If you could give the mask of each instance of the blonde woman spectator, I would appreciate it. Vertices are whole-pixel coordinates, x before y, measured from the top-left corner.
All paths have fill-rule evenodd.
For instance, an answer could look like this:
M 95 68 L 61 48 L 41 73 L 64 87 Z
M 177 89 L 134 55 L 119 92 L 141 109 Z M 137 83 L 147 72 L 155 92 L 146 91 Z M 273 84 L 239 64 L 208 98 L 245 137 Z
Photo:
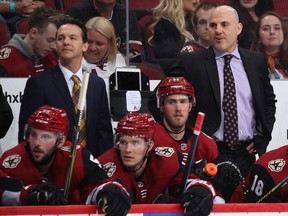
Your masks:
M 111 74 L 115 72 L 115 68 L 118 67 L 126 66 L 125 59 L 122 54 L 117 51 L 117 46 L 115 33 L 114 28 L 112 24 L 108 19 L 101 17 L 94 17 L 89 20 L 86 24 L 88 40 L 88 48 L 84 55 L 82 62 L 83 69 L 95 73 L 100 77 L 103 78 L 106 84 L 106 90 L 109 99 L 109 78 Z
M 189 10 L 187 12 L 185 16 L 186 28 L 192 35 L 196 41 L 198 38 L 198 36 L 194 28 L 193 23 L 193 17 L 195 13 L 196 8 L 199 6 L 200 2 L 199 0 L 194 0 L 192 1 L 190 0 L 186 1 L 190 4 L 189 6 Z M 192 3 L 192 7 L 191 5 Z
M 288 79 L 288 61 L 287 63 L 288 55 L 288 49 L 287 32 L 284 24 L 281 17 L 276 13 L 271 11 L 262 15 L 259 20 L 256 27 L 255 37 L 252 44 L 252 50 L 260 51 L 266 55 L 269 67 L 269 75 L 271 79 Z
M 191 33 L 187 29 L 185 22 L 185 16 L 195 10 L 194 9 L 193 0 L 160 0 L 158 5 L 153 9 L 153 15 L 155 22 L 151 26 L 152 31 L 153 35 L 150 39 L 150 43 L 154 45 L 155 55 L 157 59 L 174 59 L 176 55 L 180 52 L 185 42 L 194 39 Z

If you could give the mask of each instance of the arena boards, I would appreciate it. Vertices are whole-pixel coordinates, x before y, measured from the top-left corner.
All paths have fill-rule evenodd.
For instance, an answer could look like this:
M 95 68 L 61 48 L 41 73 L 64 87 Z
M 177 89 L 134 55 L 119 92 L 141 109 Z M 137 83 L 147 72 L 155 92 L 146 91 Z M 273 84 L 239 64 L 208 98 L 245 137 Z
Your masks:
M 70 205 L 66 206 L 41 206 L 9 207 L 0 207 L 0 215 L 11 216 L 54 216 L 104 216 L 103 212 L 98 212 L 95 206 L 91 205 Z M 275 216 L 288 216 L 288 204 L 278 204 L 274 203 L 272 204 L 218 204 L 214 205 L 213 211 L 210 216 Z M 183 215 L 183 211 L 178 204 L 158 204 L 148 205 L 144 204 L 142 205 L 133 205 L 130 210 L 128 216 L 179 216 Z

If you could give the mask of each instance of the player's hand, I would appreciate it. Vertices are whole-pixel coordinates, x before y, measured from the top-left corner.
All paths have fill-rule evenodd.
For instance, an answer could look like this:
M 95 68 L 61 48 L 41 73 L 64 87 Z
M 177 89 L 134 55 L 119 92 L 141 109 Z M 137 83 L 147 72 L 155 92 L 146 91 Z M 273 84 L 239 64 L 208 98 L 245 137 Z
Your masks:
M 184 215 L 187 216 L 208 216 L 210 213 L 212 209 L 213 205 L 213 199 L 211 194 L 209 190 L 202 186 L 194 186 L 184 193 L 181 199 L 181 205 L 184 209 Z
M 31 205 L 63 205 L 68 204 L 67 200 L 64 198 L 64 194 L 63 193 L 55 184 L 49 183 L 47 184 L 43 184 L 36 186 L 32 187 L 29 191 L 28 199 L 28 203 Z
M 97 196 L 97 198 L 96 202 L 98 205 L 103 211 L 107 216 L 126 216 L 131 206 L 131 201 L 129 196 L 125 189 L 122 187 L 117 186 L 113 184 L 108 184 L 101 190 Z

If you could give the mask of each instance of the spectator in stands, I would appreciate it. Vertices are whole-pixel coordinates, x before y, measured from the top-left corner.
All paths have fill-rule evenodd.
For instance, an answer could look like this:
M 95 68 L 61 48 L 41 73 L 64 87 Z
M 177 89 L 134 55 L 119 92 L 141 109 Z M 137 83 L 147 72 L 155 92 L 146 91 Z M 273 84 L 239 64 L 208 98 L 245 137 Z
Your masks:
M 88 20 L 96 16 L 100 16 L 105 18 L 111 21 L 115 29 L 117 39 L 119 46 L 126 43 L 126 35 L 127 31 L 126 22 L 126 10 L 124 6 L 116 2 L 116 0 L 86 0 L 74 5 L 67 10 L 65 13 L 80 20 L 85 24 Z M 137 19 L 134 11 L 129 10 L 129 40 L 133 40 L 140 41 L 139 36 Z
M 170 147 L 163 146 L 154 148 L 154 136 L 156 132 L 156 122 L 150 114 L 146 113 L 141 113 L 133 112 L 124 116 L 117 126 L 115 137 L 115 147 L 103 154 L 98 159 L 107 173 L 108 177 L 119 179 L 130 194 L 133 203 L 138 204 L 144 204 L 161 203 L 165 202 L 165 191 L 175 198 L 179 200 L 181 205 L 184 209 L 185 215 L 209 215 L 212 209 L 215 192 L 213 187 L 209 182 L 199 179 L 192 173 L 188 175 L 187 185 L 183 185 L 184 190 L 182 195 L 179 190 L 182 184 L 183 158 L 182 154 Z
M 26 35 L 16 34 L 11 39 L 8 44 L 3 46 L 0 52 L 0 57 L 1 73 L 5 74 L 9 77 L 28 77 L 35 74 L 40 73 L 49 69 L 53 67 L 57 64 L 57 57 L 53 52 L 55 48 L 55 43 L 57 26 L 59 22 L 60 16 L 52 9 L 43 7 L 39 7 L 33 12 L 29 18 L 28 25 L 28 32 Z
M 198 40 L 192 40 L 185 43 L 183 48 L 182 48 L 181 52 L 189 52 L 200 51 L 200 50 L 208 48 L 210 46 L 209 35 L 209 18 L 213 10 L 217 5 L 213 3 L 209 2 L 204 2 L 199 5 L 196 9 L 194 13 L 193 20 L 193 24 L 195 31 L 196 32 L 198 36 Z
M 26 140 L 13 148 L 5 152 L 0 159 L 1 163 L 0 167 L 2 176 L 9 176 L 21 180 L 25 186 L 20 192 L 14 192 L 7 190 L 0 190 L 1 205 L 7 206 L 10 205 L 55 205 L 76 204 L 95 204 L 103 210 L 108 215 L 115 215 L 125 216 L 129 211 L 131 204 L 129 195 L 120 183 L 112 180 L 108 181 L 106 173 L 101 168 L 97 160 L 85 148 L 78 146 L 75 153 L 74 169 L 72 171 L 70 184 L 66 185 L 69 178 L 66 175 L 70 165 L 70 150 L 72 146 L 71 142 L 65 141 L 69 126 L 68 118 L 64 109 L 56 108 L 45 105 L 37 109 L 29 118 L 26 130 Z M 61 189 L 65 189 L 64 194 Z
M 257 202 L 261 200 L 261 203 L 287 203 L 288 201 L 287 192 L 288 194 L 287 180 L 281 183 L 285 184 L 277 185 L 282 181 L 287 178 L 288 167 L 287 164 L 287 156 L 288 146 L 286 145 L 270 151 L 262 155 L 256 162 L 252 167 L 250 173 L 243 182 L 239 184 L 231 199 L 231 202 L 235 203 L 235 202 L 239 203 L 243 202 L 247 203 L 253 203 Z M 273 188 L 274 192 L 270 192 Z M 274 187 L 279 186 L 277 189 Z M 269 191 L 269 195 L 267 197 Z
M 271 11 L 262 15 L 259 20 L 257 24 L 255 33 L 255 37 L 253 41 L 251 49 L 254 50 L 259 51 L 265 54 L 267 58 L 268 62 L 269 70 L 269 75 L 271 79 L 288 79 L 288 37 L 284 22 L 280 16 L 276 13 Z
M 238 37 L 238 41 L 239 47 L 250 49 L 253 38 L 253 36 L 256 26 L 256 24 L 260 16 L 265 13 L 265 12 L 274 10 L 273 0 L 253 0 L 249 1 L 241 0 L 231 0 L 229 4 L 231 6 L 238 12 L 239 18 L 243 26 L 243 29 L 241 33 Z
M 185 18 L 186 28 L 192 35 L 195 40 L 199 39 L 198 38 L 198 36 L 196 32 L 195 31 L 193 24 L 193 17 L 196 9 L 200 3 L 200 1 L 198 0 L 186 0 L 186 4 L 184 1 L 183 3 L 187 5 L 191 5 L 192 3 L 192 7 L 186 7 L 189 9 L 186 14 Z
M 4 1 L 0 2 L 0 17 L 2 17 L 5 21 L 9 28 L 11 32 L 12 35 L 16 32 L 15 25 L 16 22 L 24 17 L 28 17 L 33 13 L 36 8 L 45 6 L 45 1 L 43 0 L 14 0 L 16 1 L 10 0 L 6 0 L 8 1 Z
M 75 131 L 74 126 L 78 124 L 75 107 L 77 103 L 75 96 L 76 87 L 81 86 L 83 81 L 83 75 L 82 64 L 83 54 L 88 48 L 86 27 L 82 22 L 70 16 L 64 16 L 57 30 L 56 41 L 56 50 L 59 57 L 59 61 L 57 65 L 50 70 L 36 76 L 32 76 L 27 80 L 21 105 L 19 119 L 19 128 L 18 139 L 20 143 L 23 139 L 24 129 L 29 116 L 39 107 L 47 104 L 51 106 L 62 108 L 66 110 L 69 121 L 70 128 L 67 135 L 67 140 L 73 141 L 75 137 Z M 86 97 L 85 110 L 85 115 L 86 123 L 82 122 L 86 129 L 79 135 L 81 145 L 85 146 L 95 157 L 98 156 L 113 146 L 113 135 L 108 105 L 107 96 L 103 79 L 94 74 L 90 74 Z
M 1 84 L 0 85 L 0 139 L 4 137 L 6 134 L 9 128 L 12 123 L 13 119 L 13 114 L 10 106 L 3 92 L 3 90 Z
M 87 33 L 88 41 L 88 50 L 84 53 L 84 57 L 82 61 L 82 65 L 83 69 L 95 73 L 102 78 L 103 78 L 106 84 L 106 88 L 108 97 L 109 99 L 109 78 L 111 74 L 115 72 L 115 67 L 121 67 L 126 66 L 125 58 L 117 50 L 117 46 L 115 33 L 114 28 L 111 22 L 105 18 L 101 17 L 92 17 L 86 24 Z
M 188 31 L 186 22 L 185 17 L 189 14 L 193 13 L 194 9 L 193 0 L 160 0 L 158 5 L 153 9 L 153 17 L 154 21 L 151 25 L 151 30 L 153 34 L 148 40 L 150 44 L 154 49 L 155 57 L 162 68 L 164 72 L 168 71 L 173 62 L 176 55 L 180 52 L 183 47 L 185 42 L 194 39 L 193 35 Z
M 186 28 L 185 20 L 185 16 L 194 4 L 188 3 L 192 1 L 180 0 L 160 0 L 158 5 L 153 9 L 153 19 L 155 20 L 151 27 L 153 35 L 149 40 L 154 47 L 156 59 L 174 59 L 176 55 L 180 52 L 185 42 L 194 39 L 192 35 Z

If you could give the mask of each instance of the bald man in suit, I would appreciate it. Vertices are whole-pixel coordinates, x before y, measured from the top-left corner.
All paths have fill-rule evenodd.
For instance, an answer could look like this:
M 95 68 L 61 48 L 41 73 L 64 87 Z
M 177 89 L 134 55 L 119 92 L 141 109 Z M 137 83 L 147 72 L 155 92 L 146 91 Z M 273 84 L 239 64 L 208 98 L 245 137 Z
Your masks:
M 177 57 L 176 61 L 172 68 L 170 76 L 185 76 L 195 89 L 196 106 L 193 111 L 192 120 L 193 125 L 197 114 L 200 111 L 206 114 L 202 130 L 216 140 L 218 146 L 219 154 L 218 162 L 228 160 L 238 165 L 243 175 L 246 176 L 250 168 L 255 161 L 255 153 L 261 155 L 266 152 L 267 145 L 271 139 L 271 134 L 275 120 L 276 102 L 274 92 L 268 76 L 268 67 L 265 59 L 262 54 L 242 49 L 237 47 L 237 36 L 241 33 L 242 25 L 239 21 L 237 12 L 232 8 L 228 6 L 218 6 L 213 11 L 209 20 L 209 32 L 210 42 L 212 46 L 206 50 L 193 53 L 180 53 Z M 228 54 L 232 54 L 232 59 L 230 63 L 233 75 L 235 80 L 238 117 L 238 141 L 235 146 L 230 147 L 224 139 L 224 113 L 222 104 L 223 100 L 224 84 L 223 72 L 224 68 L 224 56 Z

